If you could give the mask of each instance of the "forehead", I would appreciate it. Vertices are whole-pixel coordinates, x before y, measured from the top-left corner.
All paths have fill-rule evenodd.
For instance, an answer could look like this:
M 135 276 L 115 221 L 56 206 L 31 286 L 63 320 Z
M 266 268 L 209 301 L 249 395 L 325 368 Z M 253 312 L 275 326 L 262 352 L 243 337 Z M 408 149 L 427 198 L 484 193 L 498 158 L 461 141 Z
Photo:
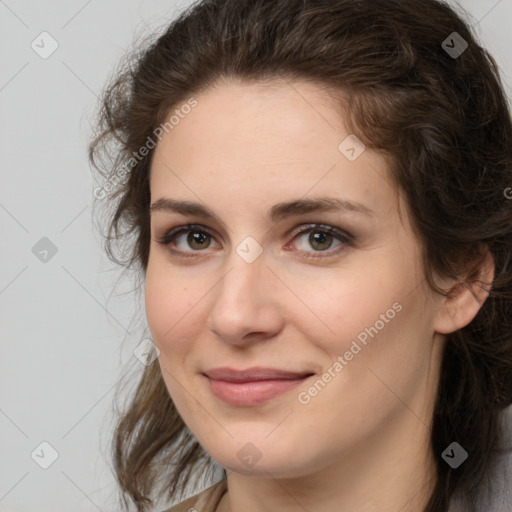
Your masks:
M 291 83 L 283 80 L 259 83 L 241 83 L 223 80 L 195 97 L 197 105 L 181 118 L 168 134 L 163 134 L 163 139 L 159 145 L 161 149 L 172 151 L 180 147 L 180 156 L 186 156 L 188 164 L 194 164 L 197 158 L 202 161 L 207 157 L 218 161 L 221 155 L 229 153 L 231 158 L 236 157 L 243 163 L 250 164 L 252 160 L 277 159 L 281 154 L 283 160 L 298 160 L 304 157 L 304 153 L 321 144 L 324 150 L 330 146 L 331 157 L 338 158 L 339 136 L 344 132 L 343 121 L 330 104 L 330 96 L 317 86 L 306 83 Z M 308 153 L 308 160 L 315 156 Z
M 223 81 L 195 96 L 196 106 L 183 115 L 168 133 L 164 133 L 155 150 L 151 172 L 152 200 L 160 193 L 197 200 L 198 195 L 206 195 L 221 205 L 229 196 L 233 202 L 236 198 L 252 201 L 253 205 L 278 202 L 311 194 L 318 195 L 338 195 L 353 201 L 380 204 L 384 209 L 389 208 L 394 196 L 383 157 L 360 146 L 345 126 L 340 107 L 335 109 L 333 97 L 323 87 L 305 82 L 289 82 L 282 80 L 263 83 L 242 83 Z M 351 161 L 343 151 L 355 142 L 359 155 Z

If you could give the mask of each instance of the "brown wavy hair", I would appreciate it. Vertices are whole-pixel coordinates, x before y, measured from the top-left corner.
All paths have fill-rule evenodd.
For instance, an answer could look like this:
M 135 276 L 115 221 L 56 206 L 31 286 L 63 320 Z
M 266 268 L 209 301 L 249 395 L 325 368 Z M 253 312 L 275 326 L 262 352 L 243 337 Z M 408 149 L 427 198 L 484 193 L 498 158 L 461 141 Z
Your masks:
M 108 212 L 105 248 L 112 262 L 146 275 L 150 242 L 149 175 L 153 148 L 140 159 L 140 150 L 177 105 L 207 89 L 220 78 L 227 77 L 246 82 L 279 79 L 308 81 L 338 95 L 340 107 L 348 116 L 348 127 L 366 146 L 386 156 L 395 186 L 404 192 L 423 255 L 423 265 L 428 284 L 441 293 L 433 280 L 434 273 L 489 287 L 490 293 L 472 323 L 448 336 L 432 423 L 431 448 L 437 460 L 437 482 L 424 512 L 447 512 L 452 496 L 468 496 L 467 511 L 477 502 L 477 490 L 491 474 L 503 436 L 502 410 L 512 402 L 512 200 L 506 199 L 512 185 L 512 126 L 510 112 L 498 67 L 492 56 L 482 47 L 464 18 L 470 15 L 438 0 L 203 0 L 182 11 L 162 33 L 129 52 L 104 89 L 89 150 L 89 160 L 104 180 L 103 193 L 95 195 Z M 116 420 L 112 450 L 115 475 L 120 486 L 123 508 L 134 504 L 139 512 L 147 511 L 156 498 L 180 499 L 189 477 L 216 466 L 182 421 L 167 391 L 158 363 L 144 367 L 136 388 Z M 441 457 L 442 451 L 455 440 L 470 453 L 467 461 L 454 471 Z M 485 248 L 494 258 L 495 270 L 493 283 L 478 283 L 477 269 Z M 463 38 L 468 47 L 459 55 L 448 54 L 445 41 L 455 48 L 453 31 Z M 125 243 L 117 252 L 113 243 Z

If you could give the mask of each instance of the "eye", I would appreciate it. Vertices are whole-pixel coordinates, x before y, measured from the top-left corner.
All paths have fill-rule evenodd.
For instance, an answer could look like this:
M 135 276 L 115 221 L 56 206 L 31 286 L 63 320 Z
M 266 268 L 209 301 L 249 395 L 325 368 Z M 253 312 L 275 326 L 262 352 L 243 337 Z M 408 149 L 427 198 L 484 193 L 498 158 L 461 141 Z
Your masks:
M 198 225 L 185 225 L 172 229 L 168 232 L 160 239 L 157 242 L 167 247 L 171 253 L 178 255 L 189 256 L 196 256 L 193 254 L 185 254 L 188 253 L 199 252 L 203 249 L 209 248 L 213 239 L 214 239 L 212 234 L 202 226 Z M 177 247 L 177 251 L 170 246 Z M 192 248 L 192 251 L 186 250 Z
M 301 247 L 299 251 L 307 257 L 311 257 L 315 258 L 332 256 L 338 253 L 348 245 L 353 245 L 353 237 L 349 234 L 335 227 L 321 224 L 312 224 L 296 232 L 293 241 L 302 239 Z M 333 246 L 339 249 L 331 250 L 335 241 L 338 241 L 338 245 Z M 327 255 L 314 254 L 323 252 L 327 252 Z M 307 250 L 308 247 L 312 247 L 314 251 Z M 284 248 L 290 247 L 291 242 Z

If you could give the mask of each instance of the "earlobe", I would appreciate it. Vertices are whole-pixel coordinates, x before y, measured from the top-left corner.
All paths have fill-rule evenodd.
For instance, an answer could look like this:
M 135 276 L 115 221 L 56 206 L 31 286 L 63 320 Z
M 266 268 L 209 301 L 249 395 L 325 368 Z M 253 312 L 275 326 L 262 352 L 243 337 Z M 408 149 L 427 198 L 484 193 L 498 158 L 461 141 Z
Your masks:
M 444 334 L 449 334 L 468 325 L 475 317 L 487 298 L 491 288 L 494 277 L 494 260 L 488 248 L 476 272 L 466 278 L 465 282 L 458 282 L 452 286 L 444 298 L 436 316 L 434 328 L 437 333 Z

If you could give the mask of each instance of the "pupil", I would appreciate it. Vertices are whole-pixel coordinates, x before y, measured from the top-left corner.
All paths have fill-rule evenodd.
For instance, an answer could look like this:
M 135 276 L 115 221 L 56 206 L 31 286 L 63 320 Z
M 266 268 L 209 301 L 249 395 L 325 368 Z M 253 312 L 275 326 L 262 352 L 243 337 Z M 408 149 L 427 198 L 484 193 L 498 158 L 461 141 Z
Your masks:
M 332 235 L 328 234 L 329 233 L 316 232 L 312 232 L 310 235 L 310 241 L 313 247 L 315 247 L 321 249 L 325 249 L 329 247 Z M 321 245 L 326 243 L 326 239 L 328 243 L 326 247 L 318 247 L 318 243 L 319 244 Z
M 204 243 L 207 237 L 207 235 L 203 233 L 193 232 L 189 234 L 188 238 L 188 242 L 192 247 L 196 246 L 196 243 L 200 245 Z

